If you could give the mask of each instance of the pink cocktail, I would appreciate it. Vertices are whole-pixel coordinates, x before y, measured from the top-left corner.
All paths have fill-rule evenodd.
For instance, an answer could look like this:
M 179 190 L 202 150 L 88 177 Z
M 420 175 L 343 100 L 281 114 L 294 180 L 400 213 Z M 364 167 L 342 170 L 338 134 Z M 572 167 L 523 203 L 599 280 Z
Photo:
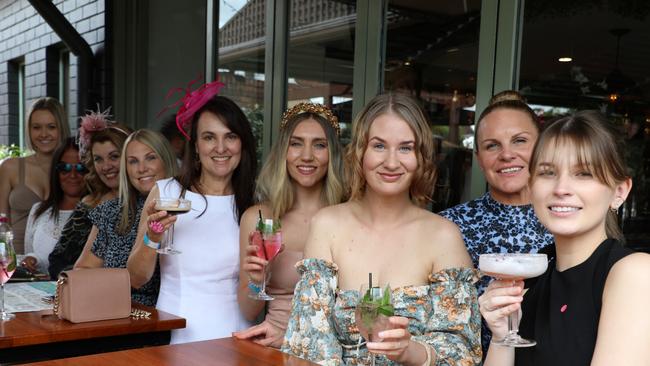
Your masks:
M 267 268 L 269 264 L 277 255 L 281 251 L 282 245 L 282 233 L 277 222 L 275 226 L 272 219 L 267 219 L 262 223 L 258 223 L 258 229 L 252 233 L 250 238 L 251 244 L 257 246 L 256 256 L 266 260 L 267 264 L 262 268 L 262 283 L 258 286 L 254 286 L 250 289 L 254 292 L 249 293 L 249 297 L 258 300 L 266 300 L 264 301 L 274 300 L 274 298 L 265 292 L 267 279 L 271 276 Z M 260 219 L 261 221 L 261 212 Z

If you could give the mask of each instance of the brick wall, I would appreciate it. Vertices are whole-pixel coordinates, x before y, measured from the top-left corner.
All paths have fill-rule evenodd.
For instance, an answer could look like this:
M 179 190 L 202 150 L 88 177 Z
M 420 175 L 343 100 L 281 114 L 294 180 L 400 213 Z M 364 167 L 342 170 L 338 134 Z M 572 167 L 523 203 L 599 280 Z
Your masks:
M 25 109 L 27 109 L 35 99 L 50 95 L 58 90 L 58 63 L 51 60 L 58 55 L 58 48 L 65 48 L 58 36 L 26 0 L 0 0 L 0 144 L 18 141 L 18 104 L 16 68 L 18 64 L 24 62 L 25 79 Z M 91 47 L 95 54 L 104 54 L 105 24 L 105 0 L 54 0 L 53 2 Z M 70 70 L 68 83 L 70 91 L 68 107 L 69 121 L 74 131 L 77 124 L 77 58 L 71 53 L 69 58 Z M 100 71 L 105 66 L 99 62 Z M 106 77 L 100 79 L 105 82 Z

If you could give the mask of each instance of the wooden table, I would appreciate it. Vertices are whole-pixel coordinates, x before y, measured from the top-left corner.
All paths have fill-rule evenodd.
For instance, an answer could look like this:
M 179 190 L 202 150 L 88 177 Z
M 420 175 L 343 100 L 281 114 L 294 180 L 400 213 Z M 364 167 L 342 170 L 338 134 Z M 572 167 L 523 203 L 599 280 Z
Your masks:
M 149 345 L 157 345 L 168 344 L 171 330 L 185 327 L 185 319 L 152 308 L 133 303 L 133 307 L 152 312 L 150 319 L 136 319 L 128 318 L 75 324 L 58 319 L 50 310 L 31 312 L 15 313 L 15 319 L 8 321 L 0 322 L 0 363 L 7 363 L 28 362 L 118 350 Z
M 278 350 L 261 346 L 249 341 L 238 340 L 231 338 L 223 338 L 215 340 L 137 349 L 41 362 L 28 365 L 35 366 L 64 366 L 73 365 L 77 366 L 116 365 L 138 365 L 201 366 L 205 365 L 228 366 L 280 366 L 284 365 L 297 366 L 311 366 L 315 364 L 297 357 L 290 356 Z

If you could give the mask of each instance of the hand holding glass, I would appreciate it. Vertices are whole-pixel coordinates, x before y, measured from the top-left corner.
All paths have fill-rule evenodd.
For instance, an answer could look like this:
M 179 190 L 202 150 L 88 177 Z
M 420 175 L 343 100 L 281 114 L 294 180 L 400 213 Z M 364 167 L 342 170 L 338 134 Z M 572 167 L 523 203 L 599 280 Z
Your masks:
M 273 233 L 262 233 L 256 230 L 251 235 L 251 243 L 257 247 L 257 257 L 264 259 L 268 262 L 262 269 L 262 282 L 259 289 L 259 292 L 252 292 L 248 294 L 251 299 L 270 301 L 275 299 L 266 293 L 266 283 L 271 274 L 267 269 L 267 268 L 280 251 L 282 246 L 282 231 L 277 231 Z
M 189 212 L 191 208 L 191 201 L 180 198 L 161 198 L 154 200 L 155 204 L 154 208 L 159 211 L 166 211 L 168 214 L 173 215 L 183 214 Z M 174 225 L 173 223 L 165 235 L 165 239 L 161 242 L 161 247 L 156 251 L 161 254 L 177 254 L 182 253 L 174 248 L 173 238 L 174 236 Z
M 389 318 L 394 315 L 394 310 L 392 304 L 391 291 L 389 285 L 384 288 L 380 287 L 370 287 L 366 284 L 362 284 L 360 288 L 358 301 L 355 312 L 355 323 L 362 337 L 369 342 L 381 342 L 381 338 L 377 335 L 382 331 L 394 328 L 390 323 Z M 375 355 L 372 353 L 372 365 L 375 365 Z
M 479 257 L 479 269 L 485 274 L 496 278 L 500 280 L 511 280 L 518 281 L 539 276 L 546 272 L 548 263 L 546 254 L 524 254 L 507 253 L 503 254 L 481 254 Z M 533 340 L 529 340 L 522 338 L 518 335 L 518 313 L 514 312 L 508 315 L 508 333 L 503 339 L 499 340 L 492 339 L 492 342 L 498 345 L 514 347 L 530 347 L 537 343 Z

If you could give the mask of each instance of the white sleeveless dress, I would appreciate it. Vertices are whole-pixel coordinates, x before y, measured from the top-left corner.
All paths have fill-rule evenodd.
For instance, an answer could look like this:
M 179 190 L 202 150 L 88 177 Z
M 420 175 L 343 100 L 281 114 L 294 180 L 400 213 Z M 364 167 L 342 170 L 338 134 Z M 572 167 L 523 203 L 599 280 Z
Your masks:
M 182 253 L 174 255 L 159 255 L 161 279 L 160 290 L 156 308 L 186 319 L 186 328 L 172 331 L 171 344 L 205 340 L 232 336 L 232 332 L 247 328 L 251 325 L 240 312 L 237 299 L 239 264 L 239 226 L 234 213 L 234 195 L 202 197 L 198 194 L 186 190 L 185 198 L 191 200 L 192 210 L 186 214 L 178 215 L 174 231 L 174 247 Z M 157 182 L 161 197 L 180 197 L 181 187 L 176 180 L 166 179 Z M 208 205 L 202 216 L 198 217 L 205 209 L 206 201 Z

